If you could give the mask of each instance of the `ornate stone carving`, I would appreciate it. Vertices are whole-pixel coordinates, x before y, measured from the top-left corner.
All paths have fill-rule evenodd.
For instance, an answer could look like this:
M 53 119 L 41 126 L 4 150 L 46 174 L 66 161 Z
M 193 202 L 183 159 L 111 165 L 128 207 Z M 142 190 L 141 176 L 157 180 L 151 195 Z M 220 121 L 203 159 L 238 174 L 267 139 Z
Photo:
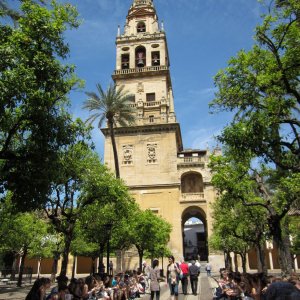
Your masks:
M 154 143 L 149 144 L 151 143 L 147 144 L 147 162 L 151 164 L 156 163 L 157 163 L 157 145 L 158 144 Z
M 133 145 L 125 145 L 121 148 L 123 148 L 123 165 L 129 165 L 133 164 Z
M 139 93 L 143 93 L 144 91 L 144 86 L 142 82 L 139 82 L 137 86 L 137 92 Z

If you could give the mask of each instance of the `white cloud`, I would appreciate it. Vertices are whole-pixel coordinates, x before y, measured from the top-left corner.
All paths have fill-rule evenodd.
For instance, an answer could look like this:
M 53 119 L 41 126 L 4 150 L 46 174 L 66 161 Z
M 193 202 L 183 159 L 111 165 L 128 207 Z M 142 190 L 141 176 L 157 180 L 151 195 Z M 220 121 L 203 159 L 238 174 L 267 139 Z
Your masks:
M 207 126 L 197 129 L 193 129 L 187 132 L 186 133 L 186 139 L 189 146 L 190 144 L 192 149 L 206 149 L 207 147 L 211 149 L 217 145 L 216 136 L 220 134 L 221 130 L 221 128 L 217 127 L 205 127 Z M 186 147 L 189 148 L 191 147 Z

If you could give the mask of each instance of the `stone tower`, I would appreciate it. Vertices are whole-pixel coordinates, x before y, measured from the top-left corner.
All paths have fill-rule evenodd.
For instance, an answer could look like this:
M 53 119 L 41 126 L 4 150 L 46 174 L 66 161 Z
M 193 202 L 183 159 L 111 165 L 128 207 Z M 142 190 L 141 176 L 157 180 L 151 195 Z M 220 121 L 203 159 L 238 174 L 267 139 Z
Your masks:
M 129 187 L 132 194 L 142 209 L 149 209 L 163 217 L 172 224 L 172 231 L 169 246 L 177 260 L 184 256 L 188 259 L 195 258 L 203 260 L 208 260 L 208 251 L 207 238 L 211 231 L 210 208 L 209 203 L 215 199 L 215 193 L 210 183 L 211 176 L 207 166 L 209 154 L 208 150 L 183 150 L 180 126 L 176 119 L 170 72 L 170 63 L 166 35 L 162 23 L 159 23 L 154 4 L 152 0 L 134 0 L 127 14 L 124 32 L 119 27 L 116 42 L 116 68 L 112 77 L 117 86 L 125 85 L 125 89 L 133 96 L 131 105 L 135 109 L 137 120 L 134 126 L 116 128 L 115 133 L 120 166 L 120 175 Z M 104 159 L 106 164 L 114 171 L 114 163 L 112 147 L 107 128 L 103 128 L 105 142 Z M 196 227 L 192 223 L 186 226 L 186 221 L 196 217 L 200 221 Z

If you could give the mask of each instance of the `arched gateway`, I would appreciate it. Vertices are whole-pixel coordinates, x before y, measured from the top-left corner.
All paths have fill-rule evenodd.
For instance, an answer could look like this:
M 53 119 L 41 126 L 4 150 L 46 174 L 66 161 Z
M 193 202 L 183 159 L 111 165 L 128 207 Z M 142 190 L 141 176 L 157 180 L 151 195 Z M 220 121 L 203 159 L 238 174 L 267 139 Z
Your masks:
M 204 211 L 200 208 L 196 206 L 190 206 L 183 211 L 182 216 L 182 224 L 181 222 L 182 229 L 183 251 L 183 256 L 186 261 L 198 259 L 202 261 L 208 261 L 208 243 L 207 224 L 206 215 Z

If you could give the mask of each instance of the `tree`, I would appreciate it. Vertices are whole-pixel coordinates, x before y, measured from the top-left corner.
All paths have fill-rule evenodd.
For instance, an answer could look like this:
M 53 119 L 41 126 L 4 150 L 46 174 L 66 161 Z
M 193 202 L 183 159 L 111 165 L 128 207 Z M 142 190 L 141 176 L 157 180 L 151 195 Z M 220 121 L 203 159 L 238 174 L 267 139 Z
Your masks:
M 216 167 L 217 162 L 224 161 L 224 157 L 212 158 L 211 166 L 214 173 L 213 180 L 213 184 L 219 192 L 218 200 L 213 205 L 213 237 L 210 242 L 213 249 L 218 250 L 223 250 L 227 257 L 230 252 L 241 255 L 243 272 L 246 272 L 246 253 L 253 247 L 257 249 L 258 265 L 259 272 L 267 273 L 267 267 L 264 260 L 264 246 L 268 231 L 267 222 L 267 213 L 260 207 L 259 203 L 262 203 L 261 199 L 255 195 L 254 188 L 249 189 L 253 183 L 247 178 L 242 178 L 237 182 L 233 182 L 238 178 L 234 177 L 227 177 L 234 172 L 228 172 L 229 167 L 227 163 L 224 168 Z M 237 187 L 234 193 L 230 188 L 224 190 L 225 186 L 231 185 Z M 231 266 L 231 261 L 225 259 L 226 267 Z M 247 206 L 243 204 L 251 202 L 254 206 Z M 228 182 L 224 186 L 224 177 Z M 237 190 L 239 190 L 239 197 L 236 197 Z
M 228 67 L 217 74 L 215 78 L 215 83 L 218 89 L 215 100 L 211 103 L 211 107 L 220 110 L 227 110 L 235 112 L 235 117 L 231 124 L 223 132 L 220 140 L 236 147 L 240 154 L 251 149 L 257 156 L 275 164 L 279 169 L 299 173 L 300 169 L 300 123 L 299 119 L 300 99 L 299 83 L 300 65 L 300 40 L 299 13 L 300 9 L 298 0 L 289 0 L 289 6 L 273 6 L 272 14 L 266 15 L 262 25 L 257 27 L 255 38 L 257 42 L 250 51 L 240 51 L 236 57 L 230 59 Z
M 72 132 L 72 118 L 65 108 L 68 103 L 67 94 L 81 83 L 74 74 L 74 66 L 61 64 L 69 56 L 69 48 L 64 39 L 64 33 L 67 28 L 76 28 L 79 24 L 75 8 L 68 4 L 59 4 L 53 1 L 48 5 L 42 5 L 30 0 L 22 0 L 18 17 L 16 21 L 18 26 L 13 26 L 2 18 L 0 26 L 0 73 L 1 79 L 0 88 L 0 191 L 3 195 L 7 191 L 13 191 L 12 201 L 18 205 L 20 210 L 27 210 L 34 209 L 43 205 L 50 188 L 51 181 L 56 178 L 58 169 L 57 165 L 59 158 L 57 154 L 59 149 L 70 142 L 73 137 Z M 6 3 L 2 2 L 2 7 Z
M 136 211 L 132 218 L 132 223 L 129 230 L 128 235 L 131 239 L 131 243 L 137 248 L 139 256 L 139 268 L 142 269 L 142 264 L 143 258 L 145 251 L 149 252 L 153 255 L 159 247 L 167 245 L 170 238 L 171 229 L 171 225 L 166 221 L 149 210 L 144 211 Z
M 225 110 L 234 112 L 234 117 L 232 121 L 223 131 L 218 139 L 229 148 L 236 162 L 243 158 L 246 153 L 250 153 L 252 160 L 246 173 L 250 170 L 251 164 L 264 163 L 264 168 L 252 172 L 252 178 L 255 183 L 257 193 L 265 200 L 263 205 L 268 212 L 268 226 L 275 243 L 279 250 L 280 263 L 283 273 L 291 273 L 292 267 L 287 227 L 284 223 L 286 214 L 299 200 L 300 164 L 300 123 L 299 119 L 300 101 L 299 83 L 300 65 L 300 38 L 299 15 L 300 8 L 299 1 L 291 0 L 284 2 L 272 2 L 270 14 L 266 15 L 262 25 L 257 27 L 255 37 L 257 42 L 250 51 L 240 51 L 236 57 L 230 59 L 228 67 L 217 74 L 215 78 L 215 83 L 218 89 L 215 99 L 210 106 L 216 110 Z
M 294 215 L 296 216 L 289 216 L 289 231 L 291 235 L 292 243 L 292 252 L 294 259 L 299 255 L 300 255 L 300 228 L 299 215 Z
M 126 187 L 120 181 L 120 193 L 117 201 L 105 204 L 100 201 L 97 201 L 87 207 L 83 212 L 80 222 L 80 226 L 85 235 L 87 241 L 98 245 L 99 267 L 98 273 L 104 272 L 100 269 L 103 267 L 103 256 L 105 247 L 109 242 L 112 249 L 119 249 L 119 232 L 118 228 L 122 227 L 123 222 L 130 222 L 131 211 L 136 207 L 136 205 L 130 196 Z M 109 233 L 106 226 L 111 226 Z M 114 242 L 110 244 L 110 239 Z M 122 236 L 126 239 L 126 235 Z
M 80 221 L 83 219 L 80 219 L 77 223 L 75 227 L 74 234 L 74 239 L 72 240 L 71 247 L 71 252 L 74 257 L 74 261 L 72 271 L 72 278 L 76 277 L 75 276 L 75 260 L 78 255 L 82 256 L 91 257 L 92 259 L 91 272 L 89 273 L 94 274 L 95 272 L 95 261 L 97 257 L 98 253 L 98 244 L 92 242 L 87 238 L 86 229 L 81 226 Z
M 15 213 L 14 209 L 11 203 L 10 195 L 8 195 L 6 199 L 6 207 L 2 206 L 1 214 L 4 219 L 1 223 L 0 231 L 0 235 L 5 236 L 1 242 L 2 251 L 9 251 L 14 253 L 15 259 L 20 258 L 21 261 L 19 271 L 18 286 L 22 286 L 22 280 L 26 257 L 40 255 L 48 250 L 45 244 L 45 236 L 47 236 L 48 226 L 45 221 L 39 217 L 37 213 Z
M 66 276 L 68 260 L 76 224 L 82 216 L 84 210 L 89 206 L 96 202 L 100 205 L 117 202 L 127 194 L 127 188 L 120 184 L 120 181 L 115 178 L 100 161 L 98 155 L 92 151 L 84 138 L 85 134 L 84 126 L 82 129 L 83 133 L 82 137 L 78 136 L 78 141 L 60 153 L 60 171 L 58 176 L 52 185 L 52 193 L 48 195 L 47 203 L 44 210 L 57 232 L 64 234 L 64 250 L 62 254 L 62 265 L 60 274 L 61 278 Z M 79 128 L 84 125 L 80 122 Z
M 90 123 L 92 123 L 98 119 L 98 128 L 100 128 L 106 118 L 113 151 L 116 177 L 120 179 L 119 163 L 118 159 L 116 142 L 115 137 L 115 127 L 118 125 L 122 126 L 126 126 L 130 125 L 134 123 L 135 119 L 134 113 L 132 107 L 129 105 L 133 95 L 128 94 L 124 89 L 124 86 L 117 87 L 115 84 L 111 84 L 106 92 L 104 92 L 100 84 L 96 85 L 99 95 L 93 92 L 88 92 L 86 93 L 89 98 L 84 102 L 83 108 L 88 110 L 94 113 L 86 120 Z

